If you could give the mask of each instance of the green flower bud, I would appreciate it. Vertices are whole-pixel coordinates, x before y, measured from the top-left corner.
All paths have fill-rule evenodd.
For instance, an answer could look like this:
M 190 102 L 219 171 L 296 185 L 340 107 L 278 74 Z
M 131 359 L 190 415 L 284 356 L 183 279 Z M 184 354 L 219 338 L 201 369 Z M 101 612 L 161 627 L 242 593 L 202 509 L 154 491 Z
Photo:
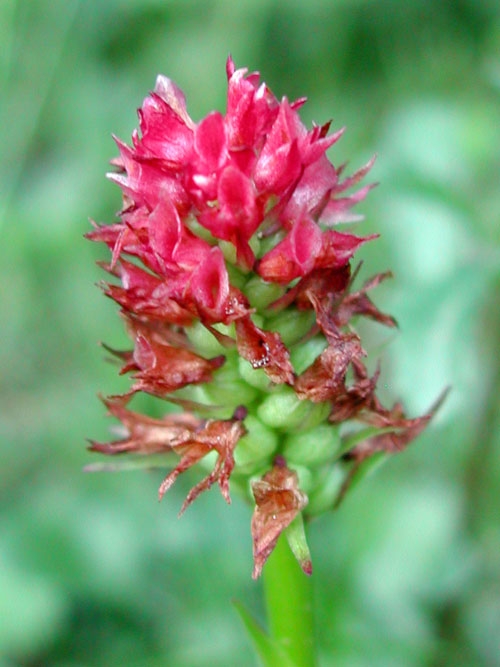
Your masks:
M 236 253 L 236 249 L 233 243 L 229 242 L 230 241 L 219 240 L 218 244 L 222 252 L 227 263 L 232 264 L 236 264 L 237 258 Z
M 305 400 L 299 400 L 292 388 L 282 385 L 276 391 L 265 398 L 258 408 L 257 413 L 260 419 L 267 425 L 285 432 L 290 432 L 294 430 L 308 430 L 325 420 L 332 409 L 329 403 L 315 403 Z
M 311 310 L 298 311 L 291 308 L 279 312 L 275 317 L 269 318 L 263 328 L 278 332 L 281 336 L 285 345 L 289 346 L 293 345 L 301 339 L 311 328 L 315 322 L 315 313 Z
M 198 354 L 206 358 L 210 358 L 222 354 L 227 354 L 228 350 L 218 342 L 217 338 L 198 320 L 190 326 L 185 328 L 185 332 L 191 344 Z M 214 328 L 227 335 L 234 337 L 228 326 L 218 324 Z
M 282 453 L 286 460 L 293 466 L 296 464 L 315 467 L 324 463 L 336 456 L 341 447 L 341 443 L 338 427 L 327 423 L 323 423 L 310 430 L 292 433 L 286 437 Z
M 284 287 L 275 283 L 269 283 L 264 281 L 259 275 L 255 275 L 245 284 L 245 294 L 253 308 L 257 308 L 259 310 L 264 309 L 283 295 L 285 290 Z
M 323 336 L 317 336 L 291 350 L 290 356 L 292 364 L 296 373 L 299 374 L 309 367 L 327 346 L 327 343 Z
M 241 290 L 244 290 L 247 279 L 247 275 L 241 271 L 238 267 L 230 263 L 226 263 L 226 268 L 229 276 L 230 284 L 236 287 Z
M 252 415 L 248 415 L 245 420 L 244 424 L 247 430 L 247 434 L 240 439 L 235 450 L 234 455 L 236 466 L 235 473 L 252 474 L 258 471 L 269 458 L 277 451 L 279 442 L 277 434 L 267 427 L 258 419 Z
M 234 413 L 235 407 L 234 402 L 228 405 L 218 403 L 214 403 L 212 396 L 207 393 L 207 385 L 192 385 L 176 392 L 176 398 L 192 402 L 197 405 L 200 416 L 206 418 L 210 417 L 220 419 L 231 419 Z
M 256 257 L 260 257 L 261 247 L 261 243 L 259 238 L 257 234 L 255 234 L 250 238 L 249 243 L 250 247 Z
M 314 487 L 309 494 L 309 502 L 306 509 L 307 515 L 312 516 L 318 515 L 333 508 L 337 500 L 346 476 L 346 472 L 341 465 L 337 464 L 322 470 L 315 476 L 315 482 Z
M 246 383 L 262 391 L 268 391 L 270 384 L 269 378 L 263 369 L 254 369 L 250 362 L 241 357 L 238 359 L 238 366 L 240 375 Z
M 259 392 L 253 387 L 242 380 L 238 371 L 238 365 L 234 356 L 228 358 L 227 362 L 213 374 L 213 378 L 212 382 L 204 384 L 204 388 L 206 395 L 213 404 L 230 406 L 243 405 L 248 405 L 254 401 Z
M 186 226 L 198 237 L 206 241 L 211 245 L 215 245 L 219 242 L 208 229 L 200 223 L 197 220 L 194 215 L 190 215 L 185 222 Z
M 314 486 L 314 476 L 310 469 L 304 466 L 292 464 L 292 462 L 287 461 L 288 466 L 297 473 L 299 485 L 299 489 L 308 495 L 313 490 Z

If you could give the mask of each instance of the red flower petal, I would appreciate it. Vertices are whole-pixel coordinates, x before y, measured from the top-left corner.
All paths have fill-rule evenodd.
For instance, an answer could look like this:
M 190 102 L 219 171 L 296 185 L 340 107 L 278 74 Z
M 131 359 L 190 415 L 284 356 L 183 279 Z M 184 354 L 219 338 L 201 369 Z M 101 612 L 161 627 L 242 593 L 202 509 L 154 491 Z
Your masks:
M 176 274 L 186 272 L 190 273 L 204 261 L 211 248 L 207 242 L 197 237 L 183 224 L 175 207 L 171 201 L 165 200 L 159 203 L 149 216 L 148 221 L 149 242 L 158 262 L 161 272 L 178 277 Z
M 122 280 L 123 286 L 108 284 L 104 289 L 106 295 L 112 298 L 128 312 L 145 317 L 151 320 L 180 325 L 188 325 L 192 323 L 194 315 L 183 307 L 171 297 L 171 289 L 166 283 L 135 265 L 127 262 L 122 259 L 117 271 Z
M 308 217 L 304 216 L 294 224 L 289 234 L 260 260 L 257 271 L 264 280 L 281 284 L 287 284 L 296 278 L 307 274 L 315 265 L 318 254 L 322 249 L 322 240 L 323 234 L 317 224 Z
M 375 397 L 370 410 L 363 413 L 362 418 L 364 422 L 379 428 L 393 428 L 394 431 L 374 436 L 357 445 L 350 453 L 350 457 L 359 462 L 379 451 L 383 451 L 392 453 L 401 451 L 422 432 L 444 401 L 448 392 L 447 388 L 431 408 L 428 413 L 420 417 L 409 419 L 405 416 L 401 403 L 397 403 L 389 410 L 383 408 Z
M 231 227 L 231 236 L 238 235 L 247 240 L 253 235 L 259 223 L 259 212 L 256 203 L 256 193 L 250 180 L 241 171 L 229 165 L 221 174 L 218 189 L 219 206 L 227 225 Z
M 200 214 L 200 222 L 217 238 L 232 242 L 237 249 L 238 262 L 248 270 L 252 267 L 254 260 L 254 255 L 247 243 L 261 222 L 261 207 L 257 204 L 255 191 L 250 179 L 235 167 L 230 165 L 223 170 L 220 175 L 217 194 L 218 208 L 208 208 Z
M 335 397 L 332 404 L 332 410 L 329 416 L 329 421 L 333 423 L 341 423 L 355 417 L 361 412 L 373 404 L 374 394 L 379 376 L 380 372 L 379 366 L 371 379 L 369 376 L 367 370 L 362 362 L 358 359 L 354 358 L 352 364 L 355 380 L 351 386 L 345 388 L 343 392 Z
M 356 204 L 363 200 L 371 189 L 375 186 L 373 183 L 362 188 L 351 196 L 343 198 L 333 198 L 329 200 L 322 210 L 320 216 L 321 223 L 332 225 L 344 222 L 350 222 L 359 220 L 361 216 L 349 213 L 349 210 Z
M 201 173 L 209 173 L 217 170 L 222 167 L 227 156 L 227 144 L 225 135 L 224 118 L 219 112 L 212 112 L 200 122 L 196 130 L 195 139 L 195 147 L 200 161 Z
M 186 126 L 190 127 L 194 127 L 194 124 L 187 112 L 185 95 L 181 89 L 170 79 L 162 75 L 158 75 L 155 85 L 154 92 L 167 103 L 168 106 L 176 113 Z
M 229 58 L 227 64 L 228 85 L 226 123 L 227 133 L 230 147 L 239 151 L 243 148 L 252 148 L 252 150 L 259 150 L 278 112 L 278 103 L 276 99 L 264 84 L 259 86 L 259 75 L 256 73 L 245 76 L 247 69 L 241 69 L 235 70 L 234 63 Z
M 166 100 L 156 93 L 154 93 L 144 100 L 142 107 L 139 111 L 141 138 L 135 133 L 133 137 L 137 157 L 144 158 L 160 158 L 164 168 L 168 167 L 174 170 L 178 170 L 189 161 L 193 143 L 193 122 L 186 123 L 187 114 L 180 116 L 177 109 L 172 108 Z
M 229 295 L 229 279 L 223 256 L 219 247 L 213 247 L 206 255 L 192 274 L 186 296 L 193 301 L 201 317 L 210 322 L 218 322 L 225 321 L 226 315 L 226 308 Z
M 337 172 L 335 168 L 329 161 L 324 154 L 318 160 L 313 162 L 306 167 L 285 208 L 282 216 L 285 221 L 288 219 L 294 219 L 304 211 L 308 213 L 313 214 L 320 205 L 325 205 L 326 199 L 330 194 L 337 182 Z
M 145 206 L 150 209 L 154 208 L 160 199 L 165 198 L 171 199 L 179 211 L 188 212 L 190 203 L 188 195 L 185 189 L 174 172 L 169 173 L 164 162 L 160 158 L 146 157 L 137 155 L 135 151 L 122 142 L 114 138 L 120 150 L 120 161 L 126 174 L 114 173 L 108 173 L 107 177 L 118 184 L 121 188 L 125 196 L 133 202 L 134 207 Z
M 322 244 L 321 251 L 319 252 L 314 264 L 314 268 L 338 268 L 348 263 L 359 247 L 368 241 L 378 237 L 376 234 L 365 237 L 358 237 L 354 235 L 330 230 L 328 230 L 322 233 Z

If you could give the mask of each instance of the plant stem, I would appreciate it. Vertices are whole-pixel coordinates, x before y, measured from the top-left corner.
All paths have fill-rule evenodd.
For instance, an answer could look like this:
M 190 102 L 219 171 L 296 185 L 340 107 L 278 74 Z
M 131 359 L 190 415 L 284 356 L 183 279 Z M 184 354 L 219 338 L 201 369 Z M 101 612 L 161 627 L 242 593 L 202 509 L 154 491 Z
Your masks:
M 290 658 L 290 664 L 296 667 L 315 667 L 312 591 L 312 580 L 304 574 L 290 549 L 285 536 L 281 535 L 276 546 L 263 571 L 264 586 L 269 632 L 271 636 L 283 649 Z

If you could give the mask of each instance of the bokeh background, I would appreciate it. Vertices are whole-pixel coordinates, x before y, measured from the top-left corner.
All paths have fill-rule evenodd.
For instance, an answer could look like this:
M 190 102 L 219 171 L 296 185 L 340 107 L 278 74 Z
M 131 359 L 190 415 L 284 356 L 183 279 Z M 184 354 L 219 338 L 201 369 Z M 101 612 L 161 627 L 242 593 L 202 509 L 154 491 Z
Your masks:
M 381 232 L 381 238 L 362 251 L 366 275 L 391 268 L 396 276 L 378 289 L 377 304 L 397 317 L 401 329 L 396 335 L 373 323 L 363 331 L 365 344 L 384 366 L 381 388 L 387 400 L 401 399 L 412 416 L 425 411 L 447 384 L 453 389 L 435 421 L 411 448 L 391 460 L 352 494 L 337 513 L 324 516 L 310 527 L 321 666 L 360 667 L 500 665 L 500 312 L 500 7 L 497 0 L 200 0 L 2 0 L 0 7 L 0 173 L 0 329 L 0 667 L 250 666 L 257 663 L 231 600 L 238 599 L 262 617 L 260 584 L 251 580 L 250 510 L 236 498 L 228 508 L 216 491 L 203 495 L 179 521 L 176 514 L 193 478 L 181 479 L 160 505 L 155 499 L 161 473 L 83 474 L 82 467 L 95 459 L 85 450 L 85 438 L 106 439 L 111 424 L 96 396 L 125 388 L 97 343 L 102 340 L 119 349 L 126 342 L 115 307 L 94 285 L 104 276 L 94 264 L 106 252 L 83 239 L 90 218 L 111 222 L 120 206 L 120 190 L 103 177 L 115 152 L 111 132 L 128 141 L 137 122 L 136 111 L 161 71 L 184 88 L 193 119 L 225 106 L 225 59 L 231 52 L 237 65 L 259 71 L 278 97 L 309 96 L 302 118 L 349 128 L 330 156 L 336 165 L 348 160 L 352 171 L 376 152 L 379 157 L 370 177 L 381 184 L 358 209 L 367 217 L 357 232 Z

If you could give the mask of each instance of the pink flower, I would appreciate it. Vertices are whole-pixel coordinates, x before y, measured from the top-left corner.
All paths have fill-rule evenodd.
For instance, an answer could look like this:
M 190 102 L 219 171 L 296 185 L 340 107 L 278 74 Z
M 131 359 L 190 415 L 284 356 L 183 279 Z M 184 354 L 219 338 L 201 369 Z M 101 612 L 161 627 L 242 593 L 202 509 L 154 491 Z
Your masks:
M 123 363 L 121 373 L 133 376 L 128 393 L 105 400 L 109 413 L 122 422 L 126 436 L 113 443 L 92 443 L 92 450 L 107 454 L 144 454 L 173 452 L 181 458 L 160 486 L 160 498 L 181 473 L 216 452 L 212 470 L 189 493 L 182 510 L 215 482 L 229 503 L 229 477 L 247 494 L 252 476 L 254 576 L 258 576 L 277 540 L 301 514 L 309 515 L 309 498 L 300 487 L 300 464 L 328 466 L 319 479 L 335 467 L 346 477 L 343 487 L 327 506 L 333 507 L 345 493 L 353 473 L 373 453 L 399 451 L 424 428 L 433 413 L 409 420 L 398 405 L 386 410 L 376 396 L 378 369 L 371 378 L 363 362 L 366 355 L 352 320 L 360 315 L 392 327 L 396 320 L 378 310 L 367 293 L 390 274 L 380 274 L 354 291 L 350 262 L 360 246 L 376 236 L 360 237 L 334 226 L 360 218 L 350 211 L 373 187 L 367 184 L 348 196 L 344 191 L 358 184 L 372 166 L 373 160 L 347 179 L 325 154 L 341 137 L 343 129 L 329 135 L 329 123 L 307 129 L 297 113 L 306 100 L 277 99 L 257 75 L 235 67 L 230 57 L 227 63 L 228 89 L 226 114 L 214 111 L 197 123 L 189 117 L 183 92 L 171 81 L 161 75 L 139 111 L 139 130 L 133 133 L 131 146 L 116 139 L 119 155 L 113 162 L 117 170 L 108 176 L 123 190 L 123 204 L 118 223 L 94 226 L 88 237 L 109 246 L 111 262 L 103 266 L 112 278 L 103 291 L 120 305 L 133 349 L 114 353 Z M 154 419 L 128 409 L 128 403 L 142 391 L 186 410 Z M 339 441 L 338 424 L 349 420 L 370 427 L 370 433 L 345 448 L 341 461 L 331 443 Z M 310 443 L 303 452 L 292 438 L 301 433 L 301 447 Z M 303 570 L 311 572 L 309 557 L 304 557 Z M 332 437 L 324 439 L 325 427 Z

